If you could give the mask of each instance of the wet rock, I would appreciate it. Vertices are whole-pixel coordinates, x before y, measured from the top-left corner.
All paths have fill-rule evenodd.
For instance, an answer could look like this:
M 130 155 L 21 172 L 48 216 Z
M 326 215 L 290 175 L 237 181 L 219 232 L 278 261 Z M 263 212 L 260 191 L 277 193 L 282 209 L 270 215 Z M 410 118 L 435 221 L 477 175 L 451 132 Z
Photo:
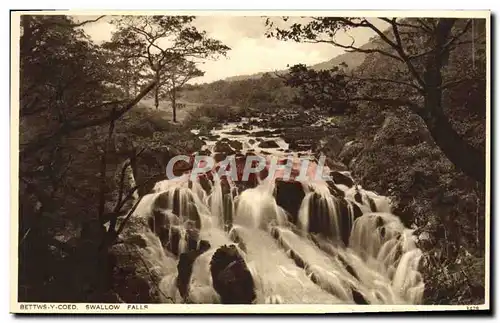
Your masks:
M 215 162 L 218 163 L 226 159 L 227 155 L 224 153 L 217 153 L 213 155 Z
M 197 249 L 199 237 L 199 229 L 195 228 L 189 228 L 187 229 L 186 230 L 186 236 L 187 248 L 189 251 Z
M 230 131 L 224 133 L 226 134 L 231 135 L 248 135 L 249 133 L 248 131 L 244 130 L 234 130 Z
M 253 303 L 256 297 L 255 286 L 252 276 L 244 260 L 234 245 L 220 247 L 214 254 L 210 263 L 210 270 L 214 289 L 216 290 L 220 297 L 222 304 L 249 304 Z
M 247 122 L 248 123 L 243 123 L 240 127 L 243 129 L 247 130 L 251 130 L 253 129 L 253 125 L 251 125 L 251 124 Z
M 210 243 L 206 240 L 200 240 L 199 243 L 198 249 L 200 252 L 204 252 L 209 250 L 211 246 L 210 247 Z
M 215 141 L 219 139 L 220 137 L 219 135 L 213 134 L 209 134 L 205 137 L 208 138 L 205 140 Z
M 220 153 L 225 153 L 226 155 L 230 155 L 234 154 L 235 151 L 232 149 L 230 144 L 228 143 L 230 142 L 224 142 L 226 141 L 223 140 L 219 141 L 215 144 L 214 151 Z
M 276 203 L 286 211 L 288 212 L 289 218 L 288 220 L 292 223 L 297 224 L 298 212 L 303 199 L 305 195 L 303 188 L 301 183 L 296 181 L 289 181 L 277 180 L 276 182 L 275 197 Z
M 229 142 L 229 144 L 233 149 L 238 151 L 242 149 L 243 148 L 243 144 L 239 141 L 235 140 L 233 140 Z
M 361 209 L 357 203 L 351 203 L 353 208 L 354 213 L 354 217 L 355 219 L 361 216 L 362 216 L 363 213 Z
M 188 295 L 189 284 L 192 273 L 193 265 L 197 257 L 208 250 L 210 248 L 210 244 L 205 240 L 200 241 L 200 249 L 191 250 L 186 253 L 182 253 L 179 257 L 179 261 L 177 267 L 177 272 L 178 272 L 176 281 L 177 287 L 182 298 L 187 299 Z
M 345 196 L 345 192 L 340 189 L 336 186 L 334 182 L 330 181 L 326 182 L 328 183 L 329 189 L 331 194 L 336 197 L 340 198 L 344 198 Z
M 266 141 L 262 141 L 259 145 L 260 148 L 279 148 L 279 145 L 273 140 L 264 140 Z
M 256 137 L 269 137 L 273 135 L 274 133 L 273 131 L 269 130 L 261 130 L 259 131 L 253 132 L 252 135 Z
M 206 150 L 202 150 L 198 152 L 199 155 L 204 156 L 211 156 L 212 153 L 211 152 L 209 149 L 204 149 Z
M 171 226 L 170 229 L 170 233 L 169 242 L 166 248 L 176 256 L 179 256 L 179 248 L 181 236 L 181 229 L 177 226 Z
M 362 294 L 354 289 L 352 289 L 352 293 L 354 302 L 357 304 L 370 304 L 366 300 Z
M 199 184 L 200 184 L 203 189 L 207 194 L 210 193 L 212 185 L 212 183 L 210 179 L 207 175 L 208 174 L 200 174 L 198 177 Z
M 330 174 L 330 176 L 335 183 L 344 185 L 348 187 L 352 187 L 354 184 L 354 183 L 353 179 L 349 176 L 338 171 L 332 171 Z

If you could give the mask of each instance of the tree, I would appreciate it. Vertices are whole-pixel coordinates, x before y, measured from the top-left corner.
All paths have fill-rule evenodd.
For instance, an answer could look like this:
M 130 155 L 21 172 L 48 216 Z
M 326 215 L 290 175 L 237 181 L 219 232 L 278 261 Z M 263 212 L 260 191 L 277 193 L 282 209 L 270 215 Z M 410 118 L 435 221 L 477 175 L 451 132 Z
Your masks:
M 347 102 L 348 96 L 346 89 L 349 79 L 347 75 L 338 67 L 334 67 L 328 70 L 321 70 L 317 71 L 312 69 L 308 69 L 304 64 L 298 64 L 290 67 L 288 74 L 278 76 L 284 80 L 285 85 L 299 90 L 295 95 L 293 102 L 303 107 L 323 110 L 327 110 L 331 114 L 343 114 L 354 111 L 355 107 Z
M 133 33 L 128 33 L 124 30 L 103 46 L 94 43 L 80 27 L 99 18 L 79 23 L 67 16 L 21 15 L 20 57 L 19 196 L 19 268 L 20 300 L 47 301 L 87 301 L 88 294 L 108 288 L 99 279 L 82 275 L 104 273 L 101 266 L 105 261 L 101 247 L 113 242 L 116 232 L 113 224 L 132 192 L 119 190 L 119 199 L 108 212 L 104 210 L 112 186 L 108 171 L 123 157 L 113 150 L 115 128 L 120 128 L 120 119 L 157 86 L 157 79 L 143 79 L 144 63 L 148 61 L 144 39 Z M 216 45 L 193 27 L 185 27 L 182 17 L 157 17 L 158 21 L 180 21 L 181 28 L 169 49 L 150 54 L 159 67 L 179 57 L 202 56 Z M 142 151 L 136 152 L 133 148 L 129 157 L 131 165 Z M 74 243 L 75 238 L 80 242 L 88 238 L 91 246 Z M 107 232 L 103 225 L 108 221 L 110 225 Z M 86 291 L 84 284 L 92 284 Z M 55 236 L 64 236 L 63 242 Z M 82 249 L 87 256 L 82 258 Z
M 161 79 L 160 87 L 158 88 L 163 88 L 164 95 L 170 99 L 173 114 L 172 121 L 176 123 L 176 100 L 179 96 L 178 89 L 185 85 L 188 81 L 194 78 L 199 77 L 204 75 L 203 71 L 199 70 L 194 62 L 182 59 L 177 62 L 174 62 L 169 68 L 165 70 L 164 75 Z
M 113 24 L 117 27 L 117 32 L 123 35 L 127 35 L 127 38 L 117 39 L 117 46 L 127 47 L 130 42 L 125 40 L 132 39 L 134 43 L 138 45 L 137 50 L 134 56 L 141 58 L 148 64 L 149 71 L 156 83 L 154 91 L 155 106 L 158 110 L 162 83 L 165 84 L 162 78 L 166 70 L 171 70 L 181 62 L 185 60 L 214 58 L 218 55 L 225 55 L 229 48 L 217 40 L 207 37 L 206 32 L 200 32 L 191 24 L 195 17 L 193 16 L 125 16 L 113 20 Z
M 109 64 L 113 69 L 116 74 L 114 86 L 128 99 L 132 96 L 136 95 L 140 90 L 140 83 L 144 76 L 145 62 L 141 57 L 137 55 L 137 52 L 141 50 L 141 42 L 135 34 L 127 30 L 121 30 L 114 33 L 110 41 L 104 43 L 102 46 L 107 56 L 107 60 Z
M 436 143 L 451 162 L 459 169 L 481 183 L 485 183 L 485 153 L 469 144 L 454 128 L 443 104 L 443 92 L 472 79 L 469 71 L 450 71 L 447 66 L 451 54 L 462 45 L 477 44 L 477 51 L 485 45 L 484 21 L 468 19 L 442 18 L 409 19 L 383 18 L 374 19 L 361 18 L 313 17 L 304 23 L 295 22 L 285 28 L 276 27 L 269 17 L 265 22 L 268 27 L 267 37 L 275 37 L 279 39 L 313 43 L 326 43 L 349 51 L 383 56 L 400 69 L 398 74 L 393 74 L 388 77 L 374 76 L 368 78 L 352 75 L 348 83 L 351 89 L 349 96 L 345 101 L 354 102 L 367 101 L 386 105 L 407 107 L 422 119 Z M 355 28 L 365 29 L 374 33 L 380 46 L 368 48 L 356 46 L 354 40 L 349 44 L 343 44 L 335 39 L 338 33 Z M 392 88 L 405 89 L 405 97 L 396 97 L 383 90 L 385 86 Z M 371 85 L 371 89 L 378 86 L 378 90 L 360 94 L 353 90 L 361 85 Z M 474 23 L 481 30 L 471 35 L 471 39 L 464 39 Z M 481 77 L 485 81 L 485 74 Z M 382 25 L 387 28 L 377 27 Z

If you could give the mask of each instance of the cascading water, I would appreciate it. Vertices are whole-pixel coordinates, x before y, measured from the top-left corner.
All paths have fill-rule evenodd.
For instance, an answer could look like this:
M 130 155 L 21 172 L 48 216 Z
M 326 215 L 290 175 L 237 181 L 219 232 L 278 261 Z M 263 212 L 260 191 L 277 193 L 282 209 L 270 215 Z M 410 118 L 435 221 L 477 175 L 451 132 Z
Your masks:
M 421 302 L 424 286 L 418 267 L 422 254 L 415 244 L 411 233 L 391 211 L 390 200 L 355 185 L 351 187 L 320 180 L 299 182 L 303 192 L 295 219 L 277 198 L 278 187 L 274 179 L 261 181 L 256 186 L 247 188 L 238 194 L 234 183 L 212 172 L 211 176 L 191 180 L 187 175 L 179 180 L 168 180 L 157 183 L 152 193 L 143 197 L 133 216 L 145 219 L 152 234 L 143 234 L 146 241 L 154 250 L 149 256 L 156 255 L 155 266 L 163 267 L 160 271 L 164 276 L 159 285 L 162 293 L 176 302 L 207 303 L 227 303 L 228 295 L 244 299 L 234 282 L 233 272 L 248 272 L 249 282 L 245 282 L 245 286 L 254 291 L 248 302 L 256 303 L 373 304 L 415 304 Z M 230 249 L 220 253 L 230 258 L 227 268 L 239 268 L 214 273 L 215 257 L 224 245 Z M 252 147 L 247 134 L 239 137 L 246 147 Z M 220 136 L 227 130 L 234 130 L 237 126 L 232 125 L 217 132 Z M 235 135 L 231 135 L 232 141 L 239 138 Z M 177 263 L 177 269 L 173 269 L 172 263 Z

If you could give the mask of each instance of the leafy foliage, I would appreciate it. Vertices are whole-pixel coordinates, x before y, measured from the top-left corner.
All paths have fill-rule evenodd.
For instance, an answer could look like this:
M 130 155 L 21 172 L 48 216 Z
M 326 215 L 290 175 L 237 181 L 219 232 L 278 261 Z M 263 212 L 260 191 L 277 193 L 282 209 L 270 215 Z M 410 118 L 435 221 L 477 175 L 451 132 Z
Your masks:
M 331 69 L 318 71 L 308 68 L 301 63 L 290 68 L 289 72 L 285 77 L 285 85 L 300 89 L 293 102 L 307 108 L 315 108 L 328 111 L 331 114 L 345 114 L 354 110 L 354 106 L 348 103 L 348 95 L 346 91 L 346 87 L 349 80 L 342 69 L 348 66 L 344 64 L 340 67 L 335 67 Z
M 80 27 L 90 21 L 77 23 L 69 16 L 38 16 L 22 15 L 20 47 L 20 133 L 19 250 L 19 301 L 116 301 L 109 285 L 113 265 L 106 256 L 106 245 L 114 241 L 116 218 L 123 214 L 123 204 L 133 191 L 120 193 L 125 200 L 113 201 L 116 190 L 122 191 L 123 185 L 114 181 L 125 164 L 132 168 L 138 184 L 146 185 L 150 177 L 164 172 L 164 163 L 171 155 L 173 150 L 196 151 L 202 143 L 181 126 L 174 126 L 159 113 L 154 113 L 136 104 L 156 87 L 157 80 L 147 80 L 147 66 L 177 68 L 177 73 L 200 74 L 187 58 L 207 58 L 215 52 L 225 52 L 228 48 L 190 25 L 194 17 L 171 17 L 167 16 L 145 17 L 136 16 L 119 18 L 119 28 L 110 41 L 100 45 L 93 43 Z M 144 21 L 156 28 L 151 32 L 157 42 L 163 36 L 175 42 L 172 46 L 158 51 L 151 50 L 157 45 L 147 35 L 136 32 Z
M 475 22 L 471 19 L 414 19 L 378 18 L 380 23 L 385 23 L 384 27 L 376 25 L 374 19 L 362 18 L 313 17 L 304 23 L 294 23 L 287 28 L 274 27 L 273 22 L 268 19 L 266 23 L 269 27 L 268 36 L 284 40 L 291 40 L 299 42 L 309 42 L 326 43 L 352 51 L 370 54 L 377 54 L 387 59 L 391 63 L 388 69 L 368 78 L 353 74 L 351 82 L 340 83 L 338 74 L 331 75 L 331 81 L 323 82 L 322 86 L 310 87 L 310 98 L 321 92 L 324 87 L 338 84 L 345 85 L 345 91 L 355 94 L 348 97 L 351 102 L 364 101 L 381 103 L 387 105 L 409 107 L 413 113 L 422 118 L 434 139 L 445 155 L 453 162 L 455 166 L 479 182 L 485 183 L 485 162 L 484 153 L 477 149 L 461 137 L 454 128 L 443 106 L 443 91 L 470 78 L 445 68 L 450 62 L 451 53 L 462 44 L 475 43 L 483 44 L 484 34 L 484 21 L 477 21 L 480 31 L 479 35 L 473 34 L 470 41 L 463 39 Z M 366 49 L 352 44 L 342 44 L 335 39 L 338 31 L 345 31 L 353 28 L 359 28 L 369 30 L 377 35 L 381 45 Z M 398 91 L 392 91 L 396 86 L 404 91 L 407 96 L 401 97 Z M 389 91 L 379 91 L 380 84 L 388 84 Z M 463 159 L 463 155 L 468 155 L 468 160 Z M 304 88 L 308 83 L 302 82 Z M 308 71 L 302 74 L 308 75 Z M 359 91 L 360 86 L 363 90 Z

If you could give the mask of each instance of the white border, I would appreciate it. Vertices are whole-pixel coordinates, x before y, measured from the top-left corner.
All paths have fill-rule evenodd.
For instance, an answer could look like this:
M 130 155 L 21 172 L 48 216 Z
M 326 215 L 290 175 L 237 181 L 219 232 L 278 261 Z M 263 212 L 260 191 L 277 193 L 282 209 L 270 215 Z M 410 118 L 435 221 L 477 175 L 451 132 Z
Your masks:
M 345 312 L 416 311 L 471 310 L 469 306 L 407 306 L 341 305 L 259 305 L 237 305 L 231 306 L 225 305 L 199 304 L 193 305 L 179 304 L 167 305 L 150 304 L 147 313 L 226 313 L 230 312 L 243 313 L 322 313 Z M 11 92 L 12 97 L 11 126 L 11 158 L 10 176 L 11 180 L 11 231 L 10 242 L 17 241 L 17 184 L 17 171 L 18 135 L 17 131 L 18 121 L 15 111 L 18 100 L 17 92 L 13 86 Z M 345 16 L 420 16 L 462 17 L 471 15 L 484 17 L 489 19 L 489 12 L 481 11 L 413 11 L 409 12 L 393 11 L 337 11 L 338 15 Z M 11 244 L 10 251 L 11 272 L 10 283 L 10 289 L 11 312 L 18 312 L 20 304 L 17 303 L 17 248 Z M 245 11 L 194 11 L 195 15 L 266 15 L 296 15 L 300 15 L 301 11 L 291 11 L 271 12 L 267 9 L 263 11 L 259 10 Z M 154 11 L 105 11 L 99 10 L 99 14 L 150 14 Z M 15 58 L 16 49 L 18 42 L 12 36 L 12 63 L 11 67 L 14 75 L 18 68 Z M 489 109 L 490 101 L 488 95 L 487 124 L 487 156 L 489 156 L 489 134 L 491 134 Z M 73 10 L 68 12 L 53 12 L 53 14 L 96 14 L 96 10 L 87 10 L 79 11 Z M 307 10 L 306 15 L 335 15 L 335 12 Z M 487 303 L 478 307 L 484 309 L 489 307 L 489 272 L 486 278 Z M 85 310 L 86 304 L 78 304 L 77 313 L 104 313 L 97 311 L 92 312 Z M 486 220 L 486 240 L 489 241 L 490 225 L 489 216 Z M 140 311 L 130 312 L 123 303 L 119 313 L 140 313 Z M 486 211 L 489 215 L 490 197 L 487 189 L 486 202 Z M 489 251 L 487 251 L 485 268 L 489 271 Z M 169 11 L 168 14 L 187 14 L 183 11 Z M 29 313 L 47 313 L 47 311 L 39 310 L 30 310 Z M 489 71 L 487 90 L 490 94 L 490 73 Z M 489 176 L 489 158 L 487 158 L 487 176 Z M 12 26 L 20 26 L 18 24 L 13 17 Z M 490 71 L 490 57 L 486 68 Z M 488 23 L 488 40 L 490 40 L 490 32 Z M 189 4 L 183 3 L 184 7 L 189 9 Z M 45 11 L 41 14 L 51 14 Z M 32 7 L 41 7 L 36 4 Z M 49 309 L 49 313 L 55 313 Z M 63 310 L 56 313 L 63 313 Z

